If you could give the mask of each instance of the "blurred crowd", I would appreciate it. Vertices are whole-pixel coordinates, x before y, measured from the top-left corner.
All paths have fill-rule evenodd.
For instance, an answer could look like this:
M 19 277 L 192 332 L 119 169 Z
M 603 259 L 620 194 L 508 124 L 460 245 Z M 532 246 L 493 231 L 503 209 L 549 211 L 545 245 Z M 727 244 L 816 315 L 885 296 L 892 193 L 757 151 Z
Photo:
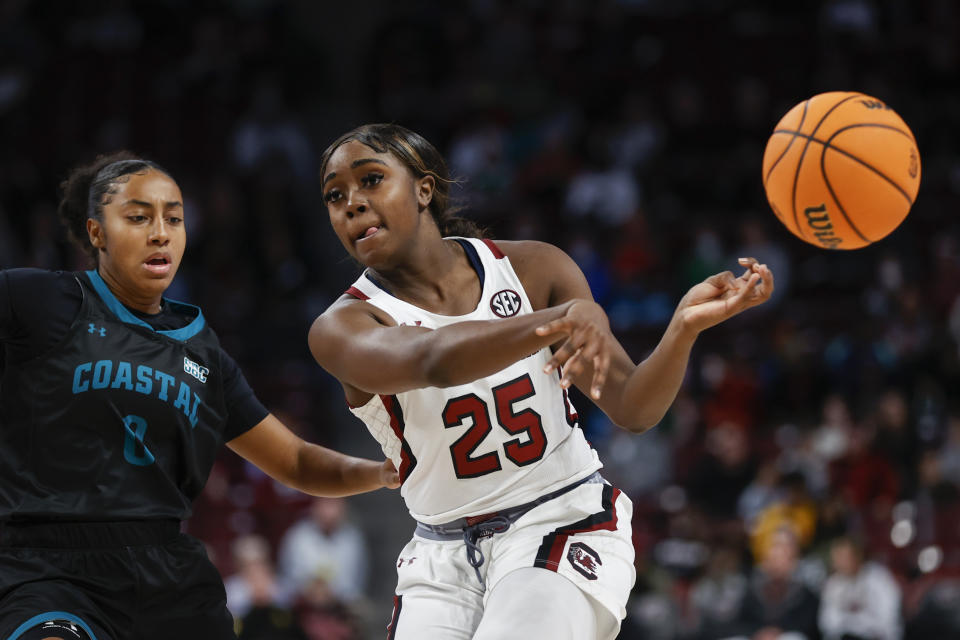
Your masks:
M 458 202 L 495 237 L 552 241 L 575 258 L 631 356 L 638 361 L 654 347 L 679 298 L 694 283 L 751 255 L 773 268 L 778 288 L 772 301 L 704 334 L 697 343 L 682 392 L 664 422 L 639 438 L 619 431 L 581 395 L 575 398 L 588 436 L 606 463 L 605 476 L 634 499 L 638 578 L 621 639 L 883 640 L 960 637 L 960 406 L 952 392 L 960 382 L 960 178 L 960 6 L 951 0 L 805 0 L 788 4 L 740 0 L 472 0 L 461 3 L 371 1 L 358 5 L 271 0 L 108 0 L 87 3 L 0 1 L 0 267 L 85 268 L 56 221 L 57 186 L 70 166 L 112 149 L 128 148 L 160 162 L 179 180 L 187 200 L 188 252 L 170 297 L 198 303 L 264 403 L 314 442 L 349 448 L 363 429 L 345 410 L 338 386 L 309 359 L 305 337 L 311 320 L 341 293 L 357 272 L 328 228 L 315 169 L 320 152 L 336 135 L 366 121 L 394 121 L 421 132 L 444 152 L 457 179 Z M 230 454 L 223 454 L 187 528 L 205 541 L 225 580 L 242 638 L 356 639 L 386 624 L 391 602 L 372 602 L 395 581 L 389 554 L 398 552 L 412 527 L 378 527 L 378 517 L 338 500 L 314 500 L 285 489 Z M 888 102 L 911 127 L 918 141 L 924 174 L 916 205 L 902 227 L 871 248 L 831 253 L 802 243 L 780 226 L 766 204 L 759 176 L 764 144 L 776 121 L 795 103 L 825 90 L 858 90 Z M 374 546 L 386 548 L 386 562 L 371 563 Z

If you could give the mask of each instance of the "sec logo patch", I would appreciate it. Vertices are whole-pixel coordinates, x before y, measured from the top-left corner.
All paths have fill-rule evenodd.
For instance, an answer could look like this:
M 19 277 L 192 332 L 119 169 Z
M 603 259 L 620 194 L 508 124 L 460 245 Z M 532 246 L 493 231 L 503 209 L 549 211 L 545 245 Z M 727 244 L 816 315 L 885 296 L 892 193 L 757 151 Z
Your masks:
M 521 299 L 518 293 L 509 289 L 505 289 L 498 292 L 492 296 L 490 303 L 491 310 L 498 316 L 502 318 L 510 317 L 515 315 L 520 311 L 521 305 Z

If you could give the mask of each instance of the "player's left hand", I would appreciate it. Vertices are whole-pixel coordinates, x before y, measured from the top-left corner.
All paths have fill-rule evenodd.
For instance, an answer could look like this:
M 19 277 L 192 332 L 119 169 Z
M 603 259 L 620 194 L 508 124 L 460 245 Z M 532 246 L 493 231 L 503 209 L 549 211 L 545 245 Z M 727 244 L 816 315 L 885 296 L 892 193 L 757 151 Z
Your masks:
M 540 336 L 555 335 L 566 337 L 555 351 L 543 371 L 548 374 L 562 366 L 563 372 L 560 384 L 564 389 L 569 388 L 577 377 L 593 369 L 590 394 L 594 401 L 599 399 L 606 379 L 616 341 L 610 330 L 609 321 L 601 306 L 592 300 L 576 300 L 569 307 L 564 316 L 537 328 L 535 333 Z
M 391 489 L 395 489 L 401 486 L 401 483 L 399 473 L 391 460 L 388 457 L 382 464 L 380 468 L 380 480 L 384 487 Z
M 759 264 L 755 258 L 741 258 L 737 261 L 747 270 L 737 278 L 729 271 L 713 275 L 690 289 L 680 302 L 676 311 L 685 327 L 698 333 L 727 319 L 751 307 L 759 305 L 769 299 L 774 289 L 773 274 L 765 264 Z

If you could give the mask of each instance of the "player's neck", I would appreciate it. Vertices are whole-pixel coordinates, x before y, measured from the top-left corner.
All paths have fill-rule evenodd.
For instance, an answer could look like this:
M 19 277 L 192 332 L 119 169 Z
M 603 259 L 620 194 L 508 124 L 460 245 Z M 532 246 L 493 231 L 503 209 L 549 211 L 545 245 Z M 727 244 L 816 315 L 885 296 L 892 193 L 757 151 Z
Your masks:
M 374 270 L 374 276 L 396 297 L 426 310 L 447 315 L 461 315 L 468 312 L 475 306 L 478 295 L 479 281 L 462 248 L 455 240 L 445 240 L 438 237 L 435 242 L 420 244 L 413 249 L 403 262 L 394 267 Z
M 100 265 L 97 270 L 99 274 L 113 295 L 125 306 L 133 310 L 148 314 L 155 314 L 160 313 L 162 306 L 162 293 L 140 291 L 116 276 L 110 269 Z

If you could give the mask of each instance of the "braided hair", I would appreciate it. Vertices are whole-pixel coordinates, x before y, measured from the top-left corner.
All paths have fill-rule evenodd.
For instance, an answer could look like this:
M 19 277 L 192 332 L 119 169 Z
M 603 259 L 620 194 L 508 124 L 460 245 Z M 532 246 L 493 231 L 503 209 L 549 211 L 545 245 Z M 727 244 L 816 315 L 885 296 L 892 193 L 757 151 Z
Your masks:
M 91 244 L 86 226 L 87 219 L 92 218 L 102 222 L 104 206 L 110 203 L 118 188 L 118 184 L 128 181 L 132 175 L 145 173 L 150 170 L 156 170 L 170 177 L 168 172 L 154 162 L 141 158 L 128 151 L 119 151 L 108 154 L 100 155 L 92 162 L 73 168 L 60 186 L 62 195 L 58 208 L 58 215 L 68 231 L 71 238 L 94 262 L 98 263 L 98 250 Z

